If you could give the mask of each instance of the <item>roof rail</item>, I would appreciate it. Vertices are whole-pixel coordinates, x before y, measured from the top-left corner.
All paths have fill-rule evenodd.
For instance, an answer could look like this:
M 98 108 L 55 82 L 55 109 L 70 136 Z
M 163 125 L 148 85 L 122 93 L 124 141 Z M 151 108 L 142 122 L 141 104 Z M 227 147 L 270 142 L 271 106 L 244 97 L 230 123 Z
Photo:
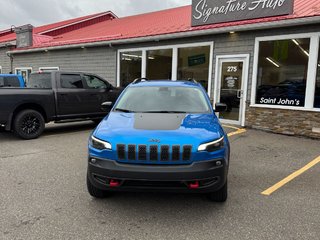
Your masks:
M 196 80 L 192 78 L 188 78 L 187 81 L 195 83 L 198 83 Z
M 136 84 L 140 82 L 148 81 L 150 79 L 146 78 L 137 78 L 131 83 Z

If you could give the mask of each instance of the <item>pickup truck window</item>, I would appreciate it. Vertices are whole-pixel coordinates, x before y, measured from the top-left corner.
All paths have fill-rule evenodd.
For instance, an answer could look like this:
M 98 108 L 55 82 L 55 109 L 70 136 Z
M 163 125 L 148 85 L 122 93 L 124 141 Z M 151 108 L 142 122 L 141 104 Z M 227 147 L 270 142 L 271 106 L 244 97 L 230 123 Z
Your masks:
M 8 76 L 6 77 L 0 77 L 0 87 L 20 87 L 20 84 L 18 78 L 14 76 Z
M 82 89 L 84 88 L 81 76 L 78 74 L 61 74 L 61 87 L 64 88 L 77 88 Z
M 51 78 L 51 74 L 49 73 L 33 73 L 35 74 L 31 74 L 29 78 L 29 82 L 27 83 L 27 87 L 30 88 L 36 88 L 47 89 L 51 89 L 52 87 Z
M 90 75 L 84 75 L 84 78 L 87 84 L 88 88 L 95 89 L 101 88 L 104 89 L 108 88 L 107 84 L 105 82 L 98 78 L 94 76 Z

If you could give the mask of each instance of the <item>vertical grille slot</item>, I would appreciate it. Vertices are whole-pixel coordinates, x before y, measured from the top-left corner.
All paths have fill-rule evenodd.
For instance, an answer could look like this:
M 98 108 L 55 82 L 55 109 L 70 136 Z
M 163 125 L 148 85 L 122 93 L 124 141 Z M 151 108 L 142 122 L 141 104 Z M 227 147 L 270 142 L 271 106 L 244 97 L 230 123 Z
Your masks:
M 138 148 L 138 160 L 147 160 L 146 145 L 139 145 Z
M 123 144 L 119 144 L 117 145 L 117 149 L 118 159 L 120 160 L 124 160 L 125 158 L 125 145 Z
M 136 160 L 136 145 L 128 145 L 128 159 L 131 160 Z
M 172 148 L 172 161 L 179 161 L 180 159 L 180 146 L 178 145 L 173 145 Z
M 183 146 L 183 161 L 187 161 L 190 160 L 191 156 L 192 146 L 190 145 L 187 145 Z
M 158 161 L 158 146 L 156 145 L 151 145 L 150 148 L 150 161 Z
M 167 145 L 162 145 L 161 148 L 161 161 L 168 161 L 169 159 L 169 146 Z

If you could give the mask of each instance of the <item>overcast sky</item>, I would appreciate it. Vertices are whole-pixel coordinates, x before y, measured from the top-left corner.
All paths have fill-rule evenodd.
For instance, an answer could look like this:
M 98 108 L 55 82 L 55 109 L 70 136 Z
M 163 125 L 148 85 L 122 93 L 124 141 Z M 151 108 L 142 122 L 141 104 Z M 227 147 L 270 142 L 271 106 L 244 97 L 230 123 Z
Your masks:
M 26 24 L 28 23 L 37 26 L 60 21 L 68 19 L 105 11 L 112 11 L 119 17 L 154 11 L 186 5 L 191 5 L 191 0 L 1 0 L 0 11 L 0 30 L 8 29 L 13 25 L 17 26 Z

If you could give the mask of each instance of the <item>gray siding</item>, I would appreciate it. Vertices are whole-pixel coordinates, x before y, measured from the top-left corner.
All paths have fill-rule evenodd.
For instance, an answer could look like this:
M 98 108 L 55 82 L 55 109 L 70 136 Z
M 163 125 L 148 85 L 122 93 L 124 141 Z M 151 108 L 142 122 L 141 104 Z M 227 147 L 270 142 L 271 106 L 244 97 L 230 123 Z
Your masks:
M 114 85 L 116 84 L 116 50 L 109 48 L 105 47 L 95 48 L 87 48 L 83 49 L 79 47 L 79 49 L 73 49 L 56 51 L 40 52 L 24 54 L 15 54 L 14 59 L 13 68 L 26 67 L 32 67 L 32 71 L 38 71 L 40 67 L 58 67 L 64 71 L 82 71 L 94 73 L 99 75 L 107 80 Z
M 10 66 L 10 59 L 7 55 L 6 52 L 10 50 L 7 48 L 0 48 L 0 65 L 2 68 L 2 73 L 9 73 L 11 71 Z

